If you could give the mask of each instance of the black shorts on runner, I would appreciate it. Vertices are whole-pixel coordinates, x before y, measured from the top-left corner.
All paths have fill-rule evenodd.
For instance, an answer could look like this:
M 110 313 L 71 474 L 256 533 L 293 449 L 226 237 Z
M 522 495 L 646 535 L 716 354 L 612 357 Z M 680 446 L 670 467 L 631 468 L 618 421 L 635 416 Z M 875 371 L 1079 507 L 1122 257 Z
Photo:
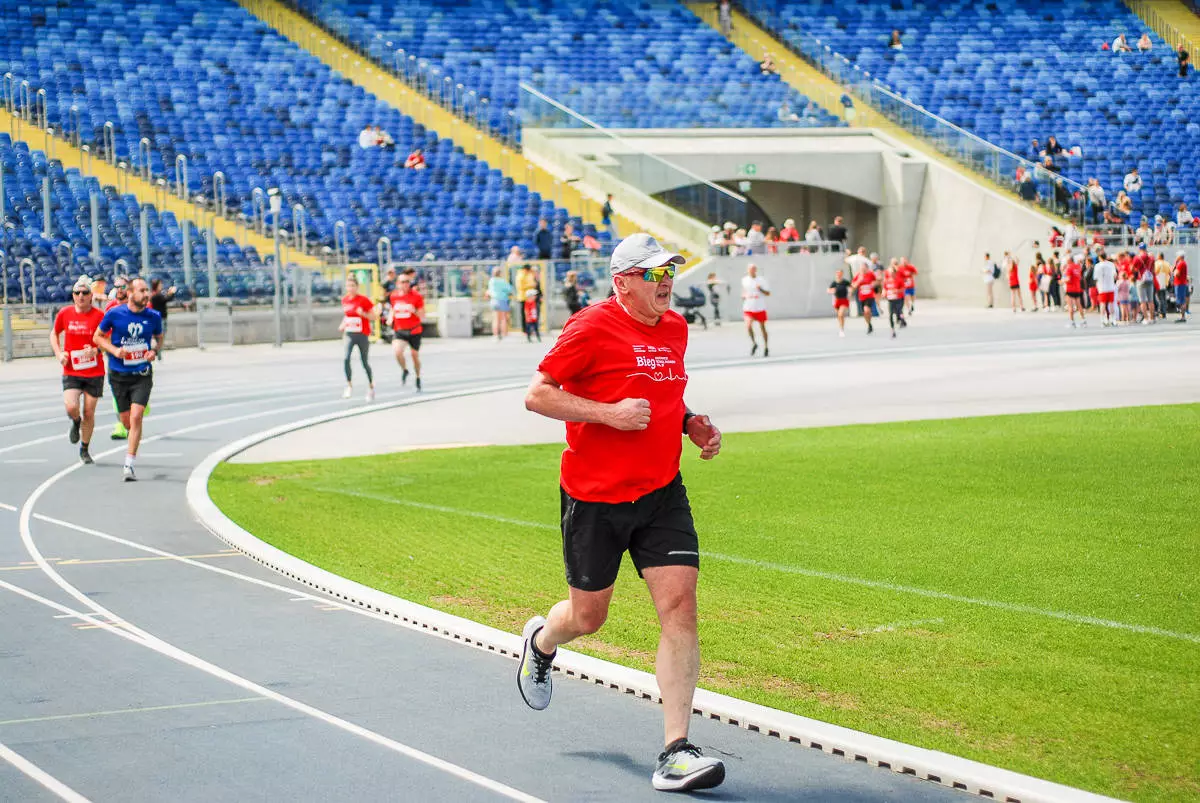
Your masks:
M 129 412 L 133 403 L 144 407 L 148 405 L 153 384 L 153 373 L 137 374 L 110 372 L 109 381 L 119 413 Z
M 1083 293 L 1081 292 L 1071 292 L 1069 291 L 1065 294 L 1069 297 L 1078 300 L 1082 299 Z
M 628 551 L 640 577 L 647 567 L 680 565 L 699 567 L 698 538 L 682 477 L 678 475 L 667 485 L 649 493 L 630 503 L 605 503 L 576 500 L 561 489 L 561 522 L 566 579 L 571 587 L 586 591 L 600 591 L 613 585 L 618 575 L 623 554 Z
M 90 377 L 84 377 L 65 375 L 62 378 L 62 386 L 64 391 L 75 390 L 81 391 L 87 395 L 98 399 L 103 396 L 104 376 Z
M 422 334 L 412 334 L 407 330 L 394 330 L 394 339 L 408 344 L 414 352 L 420 350 Z

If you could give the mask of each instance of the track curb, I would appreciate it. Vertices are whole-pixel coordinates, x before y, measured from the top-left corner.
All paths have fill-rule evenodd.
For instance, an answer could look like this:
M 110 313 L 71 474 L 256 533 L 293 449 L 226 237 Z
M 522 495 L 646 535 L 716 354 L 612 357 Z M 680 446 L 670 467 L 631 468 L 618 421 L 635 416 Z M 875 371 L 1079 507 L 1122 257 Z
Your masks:
M 218 465 L 237 454 L 274 437 L 328 422 L 384 410 L 522 388 L 524 381 L 411 398 L 312 417 L 259 432 L 226 445 L 211 453 L 190 473 L 186 488 L 187 503 L 200 523 L 222 541 L 270 569 L 339 600 L 451 640 L 516 659 L 521 657 L 522 637 L 381 592 L 307 563 L 262 541 L 226 517 L 208 495 L 208 480 Z M 1114 799 L 944 753 L 914 746 L 745 701 L 699 688 L 694 699 L 694 714 L 842 757 L 906 774 L 988 798 L 1019 803 L 1097 803 Z M 655 677 L 651 674 L 560 648 L 554 669 L 566 675 L 655 702 L 661 702 Z

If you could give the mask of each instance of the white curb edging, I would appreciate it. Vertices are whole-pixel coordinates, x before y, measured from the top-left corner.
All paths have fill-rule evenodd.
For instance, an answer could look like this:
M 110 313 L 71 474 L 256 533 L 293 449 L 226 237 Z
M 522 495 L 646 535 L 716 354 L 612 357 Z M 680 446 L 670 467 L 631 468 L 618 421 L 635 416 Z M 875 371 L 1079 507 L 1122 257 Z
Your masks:
M 236 454 L 273 437 L 315 425 L 383 410 L 448 399 L 522 388 L 525 383 L 499 385 L 414 398 L 313 417 L 260 432 L 226 445 L 206 457 L 190 474 L 186 489 L 187 502 L 201 524 L 224 542 L 258 562 L 298 582 L 346 602 L 419 628 L 484 650 L 519 659 L 522 647 L 521 637 L 384 593 L 307 563 L 256 538 L 222 513 L 207 494 L 208 480 L 216 467 Z M 1017 803 L 1097 803 L 1117 800 L 933 750 L 925 749 L 763 706 L 699 688 L 694 696 L 694 714 L 841 756 L 989 798 Z M 657 682 L 651 674 L 560 648 L 554 669 L 577 678 L 661 703 Z

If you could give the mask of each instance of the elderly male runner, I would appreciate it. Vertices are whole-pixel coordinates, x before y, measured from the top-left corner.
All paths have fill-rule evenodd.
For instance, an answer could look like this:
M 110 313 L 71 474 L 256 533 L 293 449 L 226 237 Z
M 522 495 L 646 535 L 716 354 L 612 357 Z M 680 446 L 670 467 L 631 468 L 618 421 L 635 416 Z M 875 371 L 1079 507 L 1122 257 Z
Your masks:
M 623 555 L 628 551 L 653 600 L 662 627 L 655 669 L 664 707 L 665 745 L 651 779 L 656 790 L 710 789 L 724 781 L 724 764 L 704 755 L 687 738 L 699 663 L 696 610 L 698 539 L 679 469 L 684 433 L 709 460 L 720 452 L 721 434 L 704 415 L 692 414 L 683 401 L 687 378 L 684 363 L 688 332 L 684 318 L 669 309 L 675 268 L 684 258 L 663 249 L 652 236 L 640 232 L 624 239 L 613 252 L 610 265 L 615 295 L 574 315 L 539 366 L 526 396 L 526 408 L 566 423 L 567 443 L 561 462 L 561 526 L 569 598 L 554 605 L 546 618 L 535 616 L 524 627 L 525 646 L 517 677 L 520 692 L 531 709 L 546 709 L 552 694 L 551 666 L 558 646 L 598 630 L 605 620 Z

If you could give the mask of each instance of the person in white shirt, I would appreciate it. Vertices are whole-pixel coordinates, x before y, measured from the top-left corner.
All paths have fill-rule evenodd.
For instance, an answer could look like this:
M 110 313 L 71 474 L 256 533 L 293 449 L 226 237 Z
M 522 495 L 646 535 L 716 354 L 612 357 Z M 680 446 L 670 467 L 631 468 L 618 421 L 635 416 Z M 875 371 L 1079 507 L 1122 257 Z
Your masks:
M 761 221 L 753 221 L 750 231 L 746 233 L 745 244 L 747 254 L 753 255 L 765 253 L 765 236 Z
M 1111 46 L 1112 52 L 1119 53 L 1132 52 L 1132 48 L 1128 45 L 1125 34 L 1121 33 L 1114 40 Z
M 987 308 L 994 308 L 994 284 L 1000 273 L 999 267 L 991 257 L 989 252 L 984 254 L 984 266 L 982 270 L 986 294 Z
M 358 137 L 358 143 L 361 148 L 366 149 L 377 147 L 378 143 L 378 138 L 373 127 L 368 124 L 360 133 Z
M 1123 180 L 1123 186 L 1126 193 L 1131 193 L 1140 192 L 1144 186 L 1137 167 L 1133 167 L 1125 176 Z
M 758 276 L 758 270 L 756 264 L 749 264 L 747 268 L 747 275 L 742 278 L 743 315 L 746 322 L 747 330 L 752 343 L 751 356 L 756 354 L 758 347 L 754 331 L 754 323 L 758 322 L 763 342 L 764 357 L 769 356 L 768 336 L 765 324 L 767 320 L 765 297 L 771 295 L 766 280 Z
M 1098 260 L 1093 269 L 1093 279 L 1098 293 L 1098 302 L 1102 316 L 1103 326 L 1107 327 L 1115 325 L 1112 319 L 1117 279 L 1117 269 L 1102 250 L 1098 255 Z
M 1095 178 L 1090 178 L 1088 184 L 1088 196 L 1093 216 L 1093 221 L 1096 225 L 1102 223 L 1104 219 L 1103 214 L 1106 203 L 1106 194 L 1103 188 Z
M 805 241 L 810 244 L 819 244 L 823 239 L 822 233 L 816 221 L 811 221 L 809 226 L 805 234 Z

